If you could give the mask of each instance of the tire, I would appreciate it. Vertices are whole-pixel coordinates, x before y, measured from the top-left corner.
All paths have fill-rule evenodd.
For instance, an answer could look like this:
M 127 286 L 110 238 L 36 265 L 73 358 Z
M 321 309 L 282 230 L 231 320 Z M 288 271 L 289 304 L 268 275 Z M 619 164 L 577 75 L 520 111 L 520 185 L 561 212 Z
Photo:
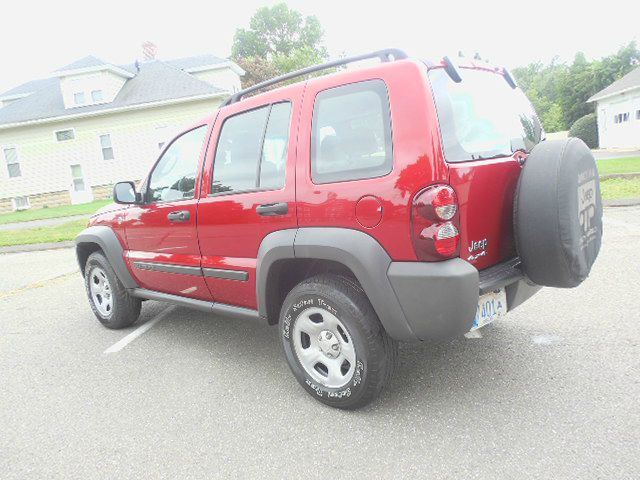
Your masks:
M 595 160 L 590 150 L 583 141 L 576 138 L 564 140 L 542 142 L 536 146 L 528 157 L 520 177 L 514 203 L 514 227 L 516 247 L 522 263 L 524 272 L 533 283 L 544 286 L 567 288 L 575 287 L 587 278 L 600 250 L 603 229 L 602 220 L 602 203 L 599 179 Z
M 379 394 L 390 379 L 397 363 L 398 354 L 397 343 L 388 336 L 364 292 L 355 281 L 338 275 L 322 274 L 303 281 L 293 288 L 286 297 L 281 311 L 279 327 L 286 359 L 295 377 L 305 390 L 316 399 L 329 406 L 345 409 L 356 409 L 369 403 Z
M 99 321 L 106 327 L 112 329 L 119 329 L 127 327 L 134 323 L 138 318 L 141 310 L 141 300 L 130 296 L 116 275 L 105 256 L 100 252 L 94 252 L 87 259 L 84 272 L 85 286 L 91 308 Z

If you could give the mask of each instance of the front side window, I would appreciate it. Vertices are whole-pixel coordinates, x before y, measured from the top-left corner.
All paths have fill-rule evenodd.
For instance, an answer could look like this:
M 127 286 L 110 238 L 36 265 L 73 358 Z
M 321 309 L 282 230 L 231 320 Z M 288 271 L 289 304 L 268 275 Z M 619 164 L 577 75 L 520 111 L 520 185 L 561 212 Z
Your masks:
M 9 177 L 12 178 L 21 177 L 21 170 L 17 150 L 16 148 L 10 147 L 3 150 L 8 172 Z
M 110 134 L 100 135 L 100 140 L 102 155 L 104 160 L 110 160 L 114 159 L 114 153 L 111 140 Z
M 260 189 L 277 189 L 284 185 L 291 110 L 291 103 L 284 102 L 263 107 L 233 116 L 227 119 L 223 125 L 219 138 L 216 150 L 211 193 L 250 191 Z
M 428 72 L 435 100 L 443 144 L 445 158 L 447 162 L 459 162 L 507 156 L 511 155 L 517 150 L 524 150 L 528 152 L 543 138 L 544 134 L 541 124 L 530 102 L 519 88 L 512 89 L 502 75 L 492 72 L 462 68 L 462 81 L 456 84 L 443 69 L 435 69 Z
M 385 83 L 381 80 L 370 80 L 322 91 L 316 96 L 313 115 L 311 163 L 313 181 L 317 184 L 378 177 L 388 174 L 391 170 L 393 162 L 390 112 L 388 95 Z
M 84 92 L 78 92 L 74 93 L 74 101 L 75 105 L 83 105 L 85 102 L 85 96 Z
M 194 198 L 198 162 L 206 133 L 206 126 L 202 126 L 184 134 L 176 139 L 166 150 L 156 165 L 149 179 L 148 196 L 151 202 L 162 202 L 175 201 Z

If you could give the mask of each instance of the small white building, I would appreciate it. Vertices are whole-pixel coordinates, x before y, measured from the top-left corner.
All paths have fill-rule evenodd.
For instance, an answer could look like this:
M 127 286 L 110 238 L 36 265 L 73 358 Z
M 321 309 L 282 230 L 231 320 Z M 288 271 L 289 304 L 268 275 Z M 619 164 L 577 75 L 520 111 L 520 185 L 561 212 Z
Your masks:
M 122 180 L 140 180 L 158 156 L 163 146 L 174 134 L 212 112 L 232 93 L 240 89 L 240 77 L 245 72 L 233 62 L 210 54 L 166 61 L 152 59 L 129 65 L 114 65 L 91 56 L 83 58 L 55 72 L 48 78 L 31 81 L 0 94 L 0 212 L 36 207 L 85 202 L 110 196 L 113 183 Z
M 590 98 L 587 102 L 597 102 L 596 110 L 598 123 L 599 143 L 600 148 L 640 148 L 640 66 L 610 85 Z

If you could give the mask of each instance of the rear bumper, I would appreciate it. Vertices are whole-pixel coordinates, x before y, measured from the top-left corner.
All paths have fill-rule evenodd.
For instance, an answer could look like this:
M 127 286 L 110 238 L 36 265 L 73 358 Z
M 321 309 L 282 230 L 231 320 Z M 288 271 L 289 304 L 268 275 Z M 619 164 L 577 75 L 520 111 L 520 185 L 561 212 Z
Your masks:
M 410 328 L 419 340 L 450 338 L 464 334 L 471 329 L 476 312 L 479 295 L 502 287 L 506 289 L 508 309 L 511 310 L 535 294 L 541 288 L 527 283 L 519 268 L 519 259 L 514 259 L 481 272 L 467 262 L 459 258 L 440 262 L 427 263 L 419 262 L 391 262 L 387 275 Z

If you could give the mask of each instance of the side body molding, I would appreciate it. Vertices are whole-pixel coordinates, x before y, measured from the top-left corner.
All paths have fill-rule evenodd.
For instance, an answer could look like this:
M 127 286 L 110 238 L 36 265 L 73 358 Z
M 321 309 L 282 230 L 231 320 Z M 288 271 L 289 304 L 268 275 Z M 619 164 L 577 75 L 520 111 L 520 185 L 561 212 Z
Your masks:
M 85 247 L 91 244 L 95 244 L 99 246 L 104 253 L 118 278 L 127 289 L 137 288 L 138 286 L 128 269 L 124 260 L 124 250 L 114 231 L 109 226 L 91 226 L 81 232 L 75 239 L 76 247 L 76 254 L 81 272 L 84 276 L 84 264 L 86 261 L 86 253 Z
M 287 258 L 309 258 L 336 261 L 348 267 L 354 274 L 372 303 L 373 307 L 389 335 L 397 340 L 415 341 L 417 338 L 407 321 L 397 297 L 387 277 L 387 271 L 391 263 L 391 258 L 377 241 L 367 234 L 357 230 L 341 228 L 324 228 L 311 227 L 275 232 L 264 239 L 259 251 L 256 282 L 259 313 L 262 318 L 268 318 L 273 312 L 267 312 L 267 300 L 269 293 L 269 279 L 271 267 L 279 260 Z

